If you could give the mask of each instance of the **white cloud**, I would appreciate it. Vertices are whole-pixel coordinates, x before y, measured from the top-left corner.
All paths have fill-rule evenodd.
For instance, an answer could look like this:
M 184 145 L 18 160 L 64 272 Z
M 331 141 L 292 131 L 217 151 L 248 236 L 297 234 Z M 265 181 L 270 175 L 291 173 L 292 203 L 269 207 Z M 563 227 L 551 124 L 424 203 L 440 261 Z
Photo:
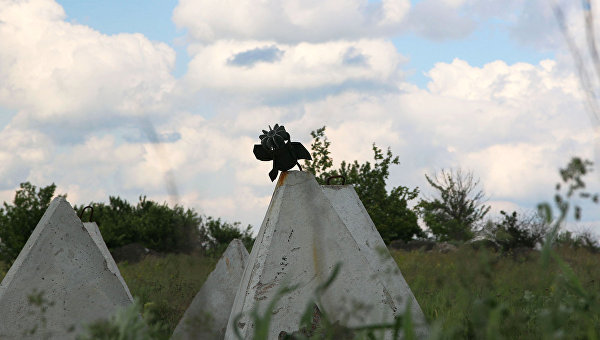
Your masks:
M 476 27 L 476 20 L 471 16 L 462 14 L 458 6 L 459 4 L 446 1 L 434 0 L 425 0 L 417 3 L 411 11 L 407 19 L 410 29 L 418 34 L 430 39 L 438 41 L 442 40 L 463 38 L 470 34 Z
M 283 45 L 265 41 L 220 41 L 210 45 L 195 46 L 193 57 L 184 80 L 186 90 L 215 90 L 233 94 L 257 94 L 263 96 L 288 94 L 294 92 L 321 88 L 326 92 L 328 88 L 355 87 L 365 83 L 382 86 L 394 84 L 400 76 L 399 65 L 404 59 L 396 50 L 392 43 L 382 40 L 361 40 L 357 41 L 340 41 L 316 44 L 302 43 L 295 45 Z M 263 62 L 260 55 L 253 55 L 258 51 L 266 51 L 270 49 L 279 51 L 277 59 Z M 231 60 L 244 60 L 235 65 Z M 241 54 L 244 58 L 238 58 Z
M 385 0 L 373 3 L 366 0 L 322 0 L 248 1 L 205 0 L 201 1 L 181 0 L 173 13 L 173 20 L 180 27 L 187 29 L 192 38 L 204 42 L 210 42 L 221 39 L 228 40 L 273 40 L 280 43 L 319 42 L 349 38 L 367 37 L 397 26 L 401 23 L 410 7 L 410 0 Z
M 119 195 L 135 202 L 141 193 L 160 201 L 166 200 L 166 175 L 172 171 L 183 204 L 209 214 L 259 226 L 274 185 L 267 179 L 270 164 L 255 160 L 251 151 L 260 131 L 269 124 L 283 123 L 294 139 L 310 146 L 309 132 L 326 124 L 335 161 L 372 161 L 372 141 L 400 156 L 401 166 L 392 168 L 389 184 L 426 188 L 424 173 L 455 166 L 472 169 L 498 206 L 528 205 L 550 192 L 558 177 L 556 170 L 575 154 L 590 158 L 593 136 L 582 106 L 576 76 L 556 61 L 547 60 L 537 64 L 493 62 L 477 68 L 460 59 L 435 65 L 427 74 L 432 79 L 425 90 L 402 82 L 402 57 L 390 41 L 379 38 L 392 26 L 401 30 L 408 16 L 418 14 L 419 6 L 410 15 L 408 1 L 386 1 L 371 6 L 367 1 L 272 2 L 182 1 L 173 15 L 177 22 L 203 43 L 194 43 L 189 49 L 192 59 L 187 74 L 179 80 L 171 76 L 175 53 L 168 46 L 131 34 L 107 36 L 84 26 L 66 23 L 63 9 L 52 1 L 0 2 L 0 78 L 0 104 L 18 112 L 17 117 L 0 132 L 0 196 L 27 179 L 37 185 L 58 184 L 60 193 L 67 192 L 75 204 L 106 200 L 108 195 Z M 452 26 L 465 8 L 473 9 L 470 19 L 488 17 L 499 4 L 446 0 L 440 6 L 420 13 L 433 24 Z M 157 136 L 174 136 L 159 144 L 151 144 L 139 117 L 148 117 L 154 122 Z M 457 37 L 469 33 L 469 17 L 444 34 Z M 521 2 L 514 0 L 499 15 L 510 17 Z M 440 21 L 433 20 L 442 7 L 454 11 Z M 69 143 L 61 143 L 63 136 L 76 134 L 80 137 Z M 300 100 L 278 100 L 292 95 L 306 95 Z M 210 107 L 212 115 L 204 115 L 204 107 Z M 50 130 L 45 124 L 57 122 Z
M 372 161 L 371 143 L 375 142 L 380 148 L 390 146 L 395 154 L 400 156 L 401 165 L 392 168 L 391 185 L 419 186 L 425 194 L 430 191 L 423 175 L 440 169 L 459 166 L 474 171 L 492 200 L 507 202 L 527 208 L 551 197 L 558 176 L 557 168 L 565 165 L 571 155 L 592 156 L 592 132 L 583 108 L 575 76 L 558 67 L 554 61 L 546 60 L 536 65 L 521 63 L 511 65 L 498 61 L 477 68 L 457 58 L 451 63 L 439 63 L 427 74 L 432 78 L 426 90 L 406 84 L 398 84 L 399 92 L 369 93 L 346 91 L 314 100 L 276 106 L 238 104 L 232 103 L 214 117 L 194 124 L 183 120 L 175 130 L 185 136 L 184 129 L 189 129 L 190 134 L 206 134 L 187 147 L 181 140 L 170 145 L 170 154 L 193 154 L 193 147 L 201 144 L 210 149 L 222 150 L 221 154 L 208 152 L 187 160 L 177 169 L 182 177 L 194 181 L 201 177 L 193 169 L 203 169 L 208 173 L 221 173 L 229 179 L 232 171 L 234 182 L 231 188 L 208 188 L 195 202 L 227 216 L 239 216 L 238 220 L 259 224 L 263 214 L 252 211 L 244 212 L 242 203 L 235 196 L 240 194 L 235 187 L 253 188 L 244 192 L 246 199 L 252 195 L 258 211 L 266 210 L 266 202 L 260 200 L 270 194 L 272 187 L 266 176 L 271 164 L 255 161 L 251 153 L 251 145 L 257 142 L 258 131 L 268 124 L 283 123 L 292 134 L 292 139 L 302 141 L 308 147 L 310 142 L 307 137 L 310 130 L 327 125 L 327 133 L 332 142 L 332 154 L 336 163 L 345 160 Z M 199 162 L 204 159 L 216 167 L 206 170 Z
M 553 2 L 545 0 L 514 0 L 492 1 L 470 0 L 421 0 L 412 5 L 410 0 L 383 0 L 379 1 L 357 0 L 292 0 L 276 1 L 272 0 L 258 1 L 180 0 L 173 13 L 173 21 L 181 28 L 186 29 L 193 41 L 210 43 L 220 40 L 255 40 L 291 44 L 306 42 L 314 43 L 346 39 L 351 40 L 362 38 L 383 38 L 401 34 L 412 33 L 436 41 L 462 39 L 471 34 L 476 28 L 486 25 L 510 32 L 512 38 L 527 47 L 545 50 L 564 50 L 563 38 L 559 32 L 556 18 L 552 10 Z M 568 27 L 574 28 L 582 22 L 581 6 L 578 1 L 558 0 L 558 5 L 565 10 Z M 600 2 L 594 1 L 595 6 Z
M 130 34 L 104 35 L 85 26 L 65 22 L 65 12 L 56 2 L 39 0 L 25 1 L 4 1 L 0 8 L 0 105 L 19 110 L 13 122 L 23 127 L 59 123 L 84 128 L 76 122 L 108 123 L 107 116 L 115 119 L 120 116 L 138 115 L 142 112 L 161 110 L 174 81 L 170 73 L 174 65 L 175 57 L 174 51 L 164 43 L 151 42 L 141 34 Z

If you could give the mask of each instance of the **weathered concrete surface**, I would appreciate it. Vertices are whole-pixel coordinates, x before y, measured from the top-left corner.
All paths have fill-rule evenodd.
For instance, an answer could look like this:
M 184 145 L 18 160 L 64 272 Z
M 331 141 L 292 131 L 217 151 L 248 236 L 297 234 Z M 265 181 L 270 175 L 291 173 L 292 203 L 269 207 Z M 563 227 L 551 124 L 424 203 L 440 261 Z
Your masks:
M 249 255 L 242 242 L 238 239 L 233 239 L 211 273 L 189 306 L 176 328 L 171 339 L 175 340 L 210 339 L 223 339 L 234 299 Z
M 105 243 L 101 235 L 98 225 L 94 222 L 84 222 L 83 224 L 86 230 L 102 253 L 106 261 L 107 266 L 110 272 L 111 272 L 118 278 L 126 292 L 126 293 L 129 298 L 129 300 L 133 302 L 133 298 L 131 294 L 125 281 L 120 273 L 117 265 Z
M 0 339 L 73 339 L 82 329 L 82 325 L 107 317 L 114 313 L 118 307 L 126 306 L 132 303 L 131 296 L 111 258 L 106 256 L 97 243 L 105 244 L 98 236 L 87 231 L 94 226 L 84 227 L 67 200 L 59 197 L 53 200 L 17 258 L 0 285 Z M 45 312 L 40 307 L 29 303 L 28 297 L 37 292 L 43 292 Z M 37 325 L 37 329 L 33 335 L 23 334 Z
M 298 284 L 297 288 L 291 292 L 282 296 L 272 311 L 269 339 L 277 339 L 281 332 L 292 333 L 298 330 L 301 316 L 313 298 L 317 287 L 328 279 L 337 263 L 343 263 L 337 278 L 323 294 L 317 307 L 328 314 L 332 319 L 350 327 L 393 320 L 395 316 L 403 313 L 385 283 L 374 270 L 352 234 L 312 175 L 305 172 L 290 171 L 281 175 L 243 275 L 232 309 L 225 339 L 235 339 L 233 327 L 237 327 L 244 339 L 251 339 L 254 331 L 254 324 L 248 313 L 255 308 L 261 315 L 282 287 Z M 233 322 L 240 313 L 241 317 L 234 326 Z
M 396 264 L 374 224 L 352 185 L 328 185 L 322 187 L 323 192 L 330 202 L 356 241 L 362 254 L 366 257 L 373 272 L 387 289 L 397 307 L 396 312 L 404 312 L 410 301 L 410 311 L 416 334 L 420 339 L 428 336 L 428 329 L 424 315 L 418 303 Z

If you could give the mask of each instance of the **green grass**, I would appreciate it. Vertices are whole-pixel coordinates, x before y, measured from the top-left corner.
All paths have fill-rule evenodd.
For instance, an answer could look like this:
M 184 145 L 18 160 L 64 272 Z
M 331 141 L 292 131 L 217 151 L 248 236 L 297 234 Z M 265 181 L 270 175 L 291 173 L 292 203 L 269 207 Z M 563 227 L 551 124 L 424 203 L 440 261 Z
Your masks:
M 445 254 L 419 251 L 391 251 L 430 324 L 441 329 L 442 338 L 509 338 L 513 339 L 552 338 L 586 338 L 590 330 L 600 333 L 600 313 L 598 309 L 598 293 L 600 289 L 600 254 L 591 253 L 584 249 L 561 248 L 557 252 L 572 268 L 583 288 L 590 296 L 578 296 L 569 286 L 557 263 L 551 262 L 547 267 L 541 264 L 540 253 L 533 251 L 525 255 L 510 255 L 462 247 L 458 251 Z M 119 268 L 132 293 L 152 316 L 151 322 L 163 324 L 159 338 L 167 339 L 216 263 L 217 259 L 193 255 L 168 255 L 163 258 L 150 256 L 136 264 L 120 263 Z M 0 276 L 8 269 L 0 262 Z
M 0 261 L 0 282 L 3 279 L 7 272 L 9 268 L 8 267 L 3 261 Z
M 562 275 L 556 263 L 551 263 L 547 268 L 541 265 L 539 252 L 532 252 L 526 256 L 514 256 L 463 247 L 456 252 L 447 254 L 416 251 L 412 252 L 394 251 L 392 253 L 428 320 L 432 323 L 438 323 L 444 335 L 450 338 L 476 338 L 485 337 L 481 332 L 491 325 L 493 312 L 497 311 L 502 324 L 499 328 L 500 335 L 509 338 L 520 338 L 524 339 L 543 338 L 548 329 L 558 324 L 544 325 L 544 315 L 565 308 L 569 309 L 575 298 L 567 293 L 561 279 Z M 590 253 L 582 248 L 577 250 L 565 248 L 557 250 L 563 259 L 567 261 L 577 275 L 585 290 L 592 292 L 600 292 L 600 255 Z M 573 338 L 585 331 L 584 324 L 589 321 L 587 316 L 573 312 L 568 316 L 567 325 L 562 329 L 571 330 L 569 338 Z
M 144 310 L 151 313 L 155 319 L 160 321 L 164 326 L 164 335 L 170 336 L 183 314 L 202 285 L 216 264 L 217 259 L 196 255 L 172 254 L 163 258 L 159 257 L 149 256 L 139 263 L 131 264 L 125 262 L 117 264 L 133 296 L 144 306 Z

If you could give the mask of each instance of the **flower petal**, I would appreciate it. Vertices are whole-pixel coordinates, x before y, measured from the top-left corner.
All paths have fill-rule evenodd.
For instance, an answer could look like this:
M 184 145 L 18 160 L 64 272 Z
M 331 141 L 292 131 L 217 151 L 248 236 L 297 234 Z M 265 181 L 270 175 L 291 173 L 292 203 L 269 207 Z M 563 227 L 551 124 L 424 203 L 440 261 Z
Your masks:
M 273 138 L 275 145 L 279 148 L 283 147 L 285 145 L 285 141 L 284 140 L 281 136 L 277 135 L 276 134 Z

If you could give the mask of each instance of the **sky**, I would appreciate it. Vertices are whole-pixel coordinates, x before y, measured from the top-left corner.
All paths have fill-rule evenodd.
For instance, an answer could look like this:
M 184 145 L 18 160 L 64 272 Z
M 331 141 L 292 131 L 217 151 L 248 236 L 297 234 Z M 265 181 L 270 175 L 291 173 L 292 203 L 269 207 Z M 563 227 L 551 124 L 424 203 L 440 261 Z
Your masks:
M 435 195 L 423 175 L 456 168 L 474 172 L 492 208 L 492 218 L 501 210 L 528 212 L 541 202 L 552 200 L 559 170 L 573 155 L 599 162 L 594 113 L 586 108 L 586 99 L 573 58 L 558 25 L 553 6 L 561 9 L 574 44 L 585 51 L 584 8 L 578 1 L 524 0 L 279 0 L 122 0 L 0 0 L 0 201 L 11 201 L 20 183 L 28 181 L 38 186 L 57 184 L 57 194 L 66 194 L 72 205 L 108 201 L 108 196 L 120 196 L 136 203 L 139 196 L 196 209 L 199 213 L 253 225 L 255 232 L 261 224 L 275 186 L 266 175 L 272 165 L 255 159 L 251 150 L 262 130 L 277 123 L 285 125 L 293 140 L 311 146 L 310 132 L 325 125 L 334 161 L 372 161 L 372 144 L 391 149 L 401 163 L 391 169 L 388 186 L 418 187 L 423 198 Z M 597 206 L 584 205 L 583 223 L 570 226 L 600 232 L 600 212 Z M 586 178 L 589 191 L 600 192 L 599 171 Z

